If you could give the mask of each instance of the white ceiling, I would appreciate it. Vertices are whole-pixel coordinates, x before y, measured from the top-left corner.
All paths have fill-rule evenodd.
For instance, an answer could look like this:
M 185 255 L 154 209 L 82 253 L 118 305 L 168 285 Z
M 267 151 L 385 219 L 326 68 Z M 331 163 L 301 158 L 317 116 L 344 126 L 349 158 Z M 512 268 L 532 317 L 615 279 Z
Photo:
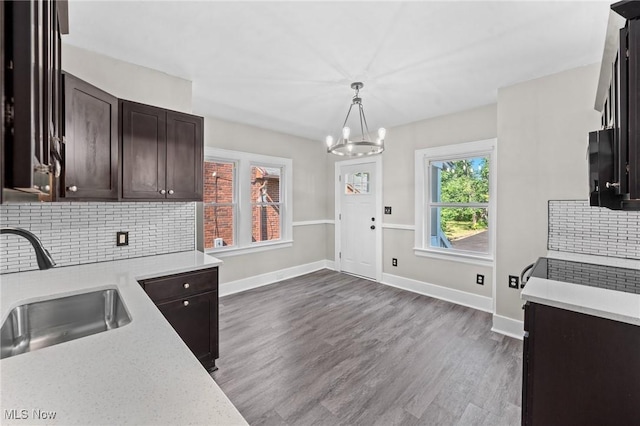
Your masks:
M 193 81 L 193 113 L 208 115 L 301 136 L 320 141 L 329 133 L 337 135 L 354 92 L 348 87 L 352 81 L 363 81 L 365 86 L 361 93 L 370 128 L 389 127 L 496 102 L 498 88 L 601 60 L 610 2 L 520 2 L 425 2 L 187 2 L 183 1 L 89 2 L 70 0 L 70 32 L 64 42 L 119 59 L 163 71 Z

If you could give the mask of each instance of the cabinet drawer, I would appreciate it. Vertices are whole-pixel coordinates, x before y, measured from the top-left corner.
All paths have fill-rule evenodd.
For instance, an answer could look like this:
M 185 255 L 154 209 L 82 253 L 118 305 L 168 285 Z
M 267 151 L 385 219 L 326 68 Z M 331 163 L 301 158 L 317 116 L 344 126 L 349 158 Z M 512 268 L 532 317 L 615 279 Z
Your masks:
M 200 293 L 212 291 L 217 291 L 218 283 L 218 272 L 217 268 L 157 278 L 146 280 L 141 282 L 145 291 L 148 295 L 155 303 L 164 302 L 175 299 L 183 298 Z

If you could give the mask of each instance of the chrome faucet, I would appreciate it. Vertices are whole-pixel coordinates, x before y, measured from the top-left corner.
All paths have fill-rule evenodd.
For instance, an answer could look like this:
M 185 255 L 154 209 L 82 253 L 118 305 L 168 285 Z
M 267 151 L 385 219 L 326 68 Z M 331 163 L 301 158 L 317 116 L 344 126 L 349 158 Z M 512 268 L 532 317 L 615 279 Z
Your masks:
M 32 245 L 36 254 L 37 262 L 40 270 L 48 269 L 54 267 L 56 264 L 47 250 L 43 246 L 38 237 L 29 231 L 19 228 L 0 228 L 0 234 L 14 234 L 26 238 Z

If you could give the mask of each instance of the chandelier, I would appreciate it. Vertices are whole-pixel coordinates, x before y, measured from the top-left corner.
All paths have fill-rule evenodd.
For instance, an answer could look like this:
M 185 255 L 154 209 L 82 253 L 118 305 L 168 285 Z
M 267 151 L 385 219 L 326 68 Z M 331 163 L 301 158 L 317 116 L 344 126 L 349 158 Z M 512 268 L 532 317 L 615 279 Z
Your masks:
M 362 100 L 359 96 L 359 91 L 365 85 L 361 82 L 353 82 L 350 87 L 356 92 L 353 98 L 342 127 L 342 137 L 334 142 L 333 136 L 327 136 L 325 141 L 327 146 L 327 152 L 341 156 L 358 157 L 379 154 L 384 151 L 384 141 L 386 134 L 386 129 L 379 127 L 375 141 L 371 138 L 364 111 Z M 347 126 L 350 114 L 355 105 L 359 115 L 360 139 L 357 136 L 355 140 L 350 139 L 351 133 L 351 129 Z

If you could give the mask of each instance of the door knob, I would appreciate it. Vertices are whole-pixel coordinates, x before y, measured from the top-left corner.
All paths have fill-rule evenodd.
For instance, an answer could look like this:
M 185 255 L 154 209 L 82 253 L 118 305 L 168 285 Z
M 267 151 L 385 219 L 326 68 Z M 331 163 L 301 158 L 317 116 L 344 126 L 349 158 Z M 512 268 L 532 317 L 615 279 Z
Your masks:
M 373 217 L 372 216 L 371 221 L 375 221 L 375 217 Z
M 375 230 L 375 225 L 371 225 L 370 229 Z
M 162 189 L 158 192 L 161 192 L 159 193 L 163 195 L 166 194 L 166 190 L 164 189 Z
M 67 186 L 67 190 L 71 192 L 76 192 L 78 190 L 77 186 L 73 185 L 68 187 Z
M 169 195 L 173 195 L 174 194 L 174 190 L 170 189 L 168 192 Z

